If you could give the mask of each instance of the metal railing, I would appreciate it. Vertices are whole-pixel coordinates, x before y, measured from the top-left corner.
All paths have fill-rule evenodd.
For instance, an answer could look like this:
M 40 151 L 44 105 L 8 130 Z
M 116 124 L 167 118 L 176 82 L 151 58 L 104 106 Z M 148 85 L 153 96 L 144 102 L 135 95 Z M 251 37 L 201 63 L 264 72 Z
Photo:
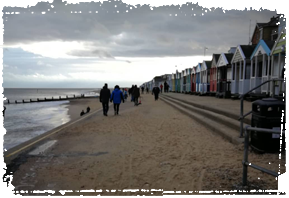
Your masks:
M 277 130 L 261 128 L 257 128 L 248 126 L 245 128 L 245 132 L 244 151 L 244 158 L 242 162 L 243 166 L 243 175 L 242 182 L 243 186 L 245 186 L 247 185 L 247 181 L 248 167 L 252 167 L 253 168 L 261 171 L 276 177 L 280 176 L 278 175 L 280 174 L 270 170 L 269 170 L 254 164 L 248 162 L 248 156 L 249 138 L 249 131 L 261 132 L 268 133 L 273 133 L 280 134 L 281 132 L 282 131 Z M 281 137 L 284 135 L 284 129 L 282 132 L 283 133 Z
M 244 105 L 243 106 L 244 100 L 244 96 L 248 94 L 256 89 L 257 89 L 263 85 L 269 82 L 273 81 L 273 85 L 272 96 L 274 99 L 275 95 L 275 81 L 284 81 L 284 79 L 279 79 L 275 78 L 277 79 L 271 79 L 264 82 L 257 86 L 245 93 L 240 96 L 240 118 L 239 116 L 240 123 L 240 137 L 243 137 L 243 126 L 244 118 L 252 113 L 252 111 L 249 112 L 244 115 L 243 111 Z

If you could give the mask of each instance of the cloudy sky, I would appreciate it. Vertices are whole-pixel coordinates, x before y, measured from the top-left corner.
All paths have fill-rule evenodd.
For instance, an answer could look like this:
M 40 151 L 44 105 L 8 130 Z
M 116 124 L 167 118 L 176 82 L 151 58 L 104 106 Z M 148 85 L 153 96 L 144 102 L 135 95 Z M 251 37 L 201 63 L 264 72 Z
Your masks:
M 165 1 L 156 6 L 150 6 L 145 3 L 148 1 L 112 1 L 94 2 L 62 1 L 57 0 L 46 2 L 30 1 L 14 1 L 14 6 L 11 0 L 3 3 L 4 42 L 3 55 L 3 87 L 67 87 L 76 88 L 85 87 L 89 88 L 102 87 L 104 82 L 110 83 L 111 87 L 117 84 L 121 86 L 129 86 L 151 80 L 154 76 L 174 73 L 176 69 L 180 70 L 194 66 L 203 60 L 210 60 L 212 53 L 222 53 L 239 44 L 249 44 L 249 28 L 251 19 L 251 35 L 255 26 L 256 22 L 268 22 L 273 15 L 280 12 L 272 5 L 268 8 L 262 5 L 249 8 L 249 4 L 233 9 L 223 9 L 214 2 L 205 1 L 201 3 L 181 1 Z M 204 58 L 204 47 L 208 48 Z

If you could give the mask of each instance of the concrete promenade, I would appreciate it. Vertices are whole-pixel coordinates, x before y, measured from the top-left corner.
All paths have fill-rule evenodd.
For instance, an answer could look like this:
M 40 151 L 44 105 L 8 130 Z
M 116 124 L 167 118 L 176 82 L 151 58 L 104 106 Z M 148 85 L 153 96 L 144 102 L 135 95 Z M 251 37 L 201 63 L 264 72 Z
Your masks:
M 33 190 L 54 190 L 56 195 L 61 195 L 61 190 L 73 190 L 64 194 L 67 195 L 162 195 L 164 191 L 182 191 L 176 194 L 198 194 L 198 191 L 208 191 L 254 189 L 278 189 L 278 180 L 271 176 L 262 173 L 254 169 L 249 169 L 248 176 L 249 185 L 245 188 L 241 187 L 242 174 L 243 144 L 235 145 L 213 132 L 207 127 L 196 120 L 192 119 L 161 100 L 155 101 L 151 94 L 142 94 L 142 105 L 135 107 L 132 102 L 128 101 L 120 105 L 120 115 L 115 116 L 111 105 L 107 118 L 103 116 L 101 110 L 86 116 L 79 121 L 74 121 L 44 135 L 42 140 L 37 142 L 30 141 L 29 144 L 23 144 L 13 151 L 14 159 L 9 169 L 14 171 L 12 184 L 15 188 L 16 194 L 26 194 L 23 190 L 28 190 L 31 195 Z M 175 97 L 182 97 L 199 101 L 207 101 L 218 108 L 230 109 L 238 114 L 237 107 L 239 101 L 224 100 L 211 97 L 203 97 L 169 93 L 168 95 Z M 278 154 L 268 154 L 260 155 L 250 151 L 249 157 L 250 161 L 270 170 L 278 172 L 280 160 Z M 281 164 L 281 173 L 285 172 L 285 161 L 282 157 Z M 246 111 L 249 110 L 250 103 L 246 105 Z M 131 193 L 126 189 L 136 189 Z M 8 150 L 3 156 L 11 154 Z M 230 108 L 226 103 L 230 103 Z M 52 194 L 48 192 L 44 195 Z
M 197 106 L 202 107 L 200 108 L 211 110 L 217 112 L 219 112 L 226 115 L 231 116 L 235 119 L 239 118 L 240 116 L 240 100 L 225 99 L 213 97 L 214 96 L 204 96 L 192 95 L 179 93 L 175 93 L 169 92 L 171 93 L 163 93 L 163 95 L 190 102 Z M 252 102 L 249 102 L 245 100 L 244 103 L 244 114 L 252 110 Z M 249 115 L 248 117 L 247 115 L 247 120 L 251 120 L 251 115 Z

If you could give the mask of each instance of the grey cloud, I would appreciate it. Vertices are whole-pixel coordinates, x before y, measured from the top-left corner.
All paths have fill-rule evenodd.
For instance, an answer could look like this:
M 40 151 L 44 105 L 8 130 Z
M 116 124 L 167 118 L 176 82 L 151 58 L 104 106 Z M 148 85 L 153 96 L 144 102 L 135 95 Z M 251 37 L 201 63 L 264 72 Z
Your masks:
M 114 57 L 106 51 L 102 50 L 95 50 L 91 51 L 85 50 L 74 50 L 68 53 L 68 55 L 69 55 L 81 57 L 90 57 L 105 58 L 109 58 L 114 59 Z
M 86 57 L 95 57 L 100 56 L 104 57 L 121 56 L 128 57 L 132 56 L 136 57 L 153 56 L 179 56 L 200 55 L 204 54 L 202 49 L 205 45 L 210 49 L 219 51 L 210 51 L 213 53 L 221 53 L 220 49 L 227 51 L 229 47 L 241 44 L 247 44 L 250 18 L 252 21 L 251 31 L 254 27 L 255 21 L 262 22 L 266 22 L 277 12 L 266 10 L 259 11 L 253 10 L 242 11 L 234 10 L 228 10 L 225 14 L 221 8 L 205 8 L 197 4 L 187 3 L 189 4 L 155 7 L 152 11 L 148 5 L 143 5 L 131 6 L 120 1 L 104 2 L 103 4 L 96 2 L 73 4 L 69 4 L 59 1 L 54 1 L 53 3 L 41 2 L 33 6 L 26 8 L 18 8 L 4 7 L 4 25 L 4 44 L 29 43 L 43 41 L 52 41 L 57 40 L 86 42 L 88 49 L 95 49 L 95 45 L 105 49 L 105 52 L 101 51 L 71 51 L 71 55 Z M 18 11 L 22 13 L 18 15 L 6 15 L 5 12 L 12 12 Z M 71 11 L 83 12 L 71 14 Z M 120 38 L 121 33 L 125 36 Z M 40 14 L 45 11 L 47 14 Z

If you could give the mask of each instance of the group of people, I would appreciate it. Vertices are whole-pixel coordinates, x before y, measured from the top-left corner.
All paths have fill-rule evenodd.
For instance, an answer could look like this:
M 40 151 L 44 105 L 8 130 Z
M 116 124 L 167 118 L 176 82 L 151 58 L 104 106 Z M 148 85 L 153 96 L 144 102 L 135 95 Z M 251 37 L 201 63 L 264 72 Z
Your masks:
M 140 93 L 140 89 L 136 86 L 138 85 L 132 85 L 132 86 L 129 90 L 129 94 L 131 97 L 131 102 L 134 102 L 134 105 L 137 106 L 142 103 L 140 101 L 139 103 Z
M 141 101 L 139 101 L 140 95 L 140 88 L 137 87 L 137 85 L 132 85 L 132 87 L 127 90 L 126 88 L 121 89 L 124 91 L 121 91 L 119 86 L 117 84 L 111 94 L 109 89 L 108 88 L 107 82 L 102 89 L 101 88 L 99 99 L 102 104 L 103 108 L 103 115 L 106 117 L 109 109 L 109 101 L 112 102 L 113 102 L 114 107 L 114 111 L 115 115 L 118 115 L 119 114 L 119 110 L 120 104 L 122 101 L 124 103 L 128 96 L 127 93 L 127 91 L 130 97 L 131 95 L 131 102 L 134 102 L 134 106 L 137 106 L 141 104 Z
M 103 108 L 103 115 L 106 117 L 109 109 L 109 102 L 113 102 L 114 106 L 114 114 L 117 115 L 119 114 L 119 108 L 121 101 L 124 103 L 125 99 L 123 92 L 121 91 L 119 86 L 117 85 L 115 86 L 113 91 L 110 94 L 110 89 L 108 89 L 108 85 L 106 83 L 103 88 L 102 90 L 101 88 L 99 99 L 102 104 Z
M 164 92 L 167 93 L 169 92 L 169 87 L 170 87 L 168 83 L 166 81 L 164 82 L 164 86 L 161 84 L 160 87 L 160 92 L 162 93 L 163 88 L 164 88 Z
M 119 108 L 122 101 L 124 103 L 128 96 L 128 95 L 131 96 L 131 102 L 134 102 L 134 106 L 137 106 L 141 104 L 141 101 L 139 101 L 140 95 L 140 88 L 137 87 L 137 85 L 132 85 L 132 87 L 127 90 L 126 88 L 120 89 L 119 84 L 118 86 L 117 84 L 111 94 L 110 88 L 109 90 L 108 86 L 106 82 L 105 84 L 101 90 L 100 93 L 99 99 L 102 104 L 103 110 L 103 115 L 105 116 L 109 116 L 107 115 L 109 108 L 109 102 L 113 102 L 114 108 L 114 115 L 118 115 L 119 113 Z M 161 89 L 157 86 L 154 87 L 152 91 L 152 95 L 154 95 L 155 99 L 155 101 L 158 100 L 159 93 L 162 92 L 162 86 L 161 84 Z M 87 112 L 85 113 L 83 109 L 81 113 L 80 115 L 82 116 L 90 111 L 90 107 L 87 107 Z M 167 83 L 165 81 L 165 92 L 167 92 L 169 87 Z M 142 95 L 144 92 L 144 86 L 141 87 Z M 149 90 L 147 86 L 146 88 L 146 92 L 149 93 Z

